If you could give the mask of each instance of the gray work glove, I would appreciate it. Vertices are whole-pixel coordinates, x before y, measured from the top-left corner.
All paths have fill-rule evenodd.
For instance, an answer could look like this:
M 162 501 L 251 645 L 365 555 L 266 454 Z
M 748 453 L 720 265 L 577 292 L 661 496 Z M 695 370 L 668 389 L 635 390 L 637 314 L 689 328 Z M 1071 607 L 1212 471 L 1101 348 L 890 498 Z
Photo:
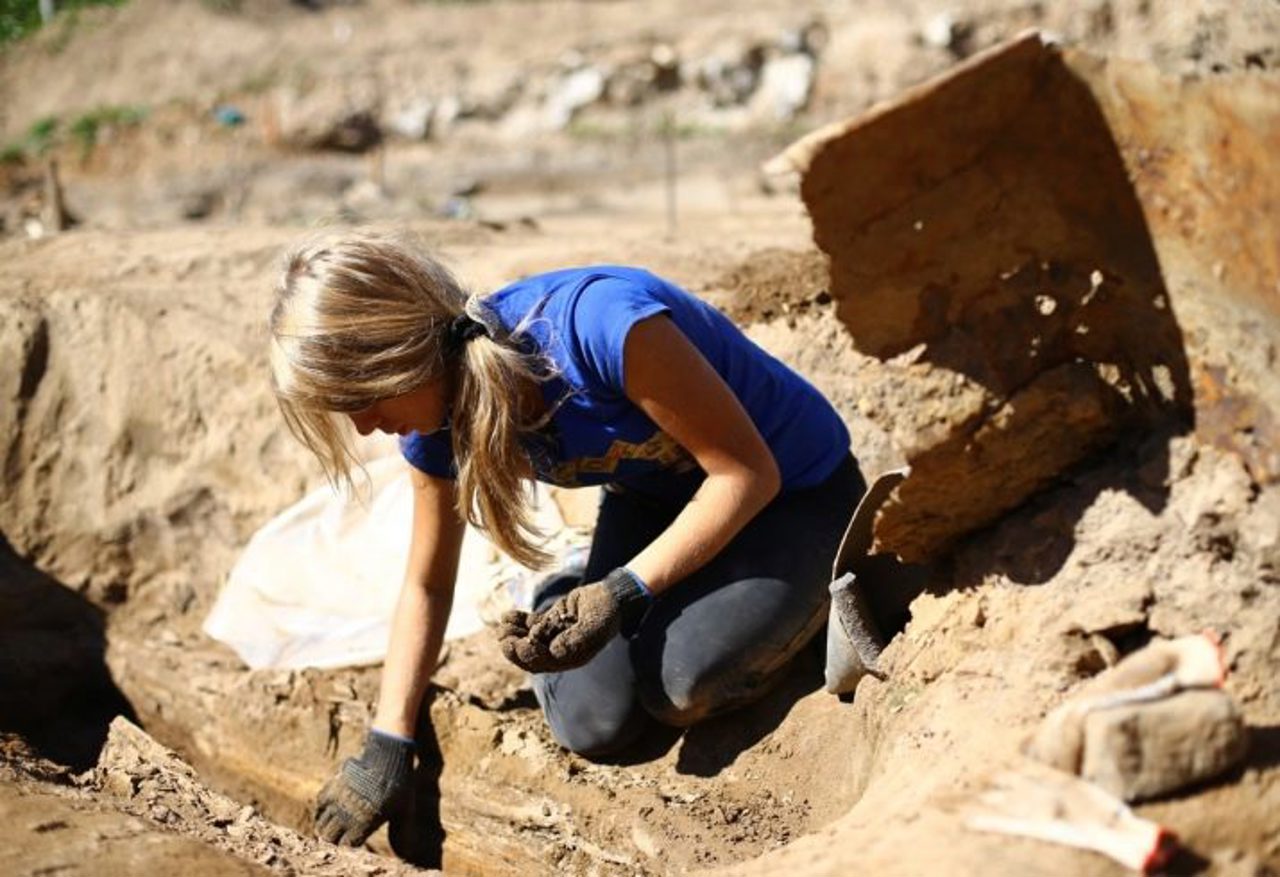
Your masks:
M 533 673 L 563 671 L 584 665 L 620 632 L 630 636 L 637 629 L 653 598 L 634 575 L 623 567 L 610 572 L 602 581 L 576 588 L 544 612 L 510 611 L 503 616 L 499 629 L 500 646 L 505 657 L 521 668 Z
M 364 748 L 359 757 L 346 759 L 339 770 L 323 787 L 317 798 L 315 824 L 317 837 L 330 842 L 354 846 L 360 845 L 405 802 L 410 791 L 415 747 L 413 742 L 371 729 L 366 738 Z

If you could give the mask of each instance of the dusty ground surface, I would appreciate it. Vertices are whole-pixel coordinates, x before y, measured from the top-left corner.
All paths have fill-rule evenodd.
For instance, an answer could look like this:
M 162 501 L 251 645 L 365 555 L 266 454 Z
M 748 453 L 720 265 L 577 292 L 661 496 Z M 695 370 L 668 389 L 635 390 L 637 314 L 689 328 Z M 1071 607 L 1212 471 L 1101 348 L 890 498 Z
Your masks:
M 761 177 L 757 164 L 800 133 L 892 96 L 1030 25 L 1097 52 L 1149 62 L 1166 76 L 1275 78 L 1280 15 L 1274 3 L 813 2 L 740 5 L 615 2 L 324 5 L 322 9 L 137 2 L 64 20 L 0 57 L 0 142 L 19 143 L 27 159 L 4 164 L 0 270 L 0 732 L 0 856 L 5 873 L 129 873 L 189 868 L 198 873 L 408 873 L 379 832 L 369 853 L 344 853 L 304 839 L 310 798 L 339 760 L 360 744 L 376 691 L 377 670 L 250 672 L 198 628 L 238 550 L 258 526 L 317 481 L 317 470 L 282 429 L 264 377 L 262 317 L 276 252 L 315 221 L 408 220 L 477 290 L 550 266 L 598 261 L 643 263 L 724 307 L 761 343 L 808 374 L 841 409 L 868 473 L 898 465 L 951 427 L 920 399 L 968 405 L 972 383 L 929 350 L 870 357 L 843 324 L 793 180 Z M 925 592 L 872 594 L 895 636 L 883 658 L 884 680 L 866 679 L 850 704 L 820 692 L 820 655 L 805 655 L 784 685 L 755 708 L 647 743 L 619 764 L 591 764 L 554 746 L 521 675 L 502 661 L 488 633 L 454 644 L 435 682 L 415 824 L 393 826 L 397 850 L 451 873 L 670 873 L 717 867 L 736 873 L 1115 873 L 1120 868 L 1090 854 L 965 831 L 959 811 L 1072 687 L 1149 638 L 1212 628 L 1224 636 L 1234 694 L 1254 739 L 1247 763 L 1225 778 L 1139 808 L 1178 832 L 1189 849 L 1176 871 L 1258 875 L 1280 871 L 1280 492 L 1274 445 L 1277 257 L 1273 243 L 1195 272 L 1196 242 L 1164 233 L 1197 224 L 1175 192 L 1163 219 L 1144 201 L 1194 395 L 1173 417 L 1120 433 L 1053 472 L 1019 506 L 956 540 L 923 572 Z M 809 108 L 780 118 L 769 101 L 692 71 L 673 89 L 652 78 L 656 46 L 693 66 L 803 56 L 815 58 Z M 607 94 L 558 126 L 546 117 L 567 77 L 584 69 L 609 71 Z M 55 155 L 74 230 L 50 236 L 42 159 Z M 368 131 L 360 112 L 382 125 L 384 146 L 356 154 L 316 146 L 321 135 Z M 433 105 L 427 137 L 394 130 L 415 103 Z M 1195 203 L 1206 217 L 1242 202 L 1227 190 Z M 1240 278 L 1259 309 L 1214 296 Z M 667 173 L 674 144 L 676 225 L 670 226 Z M 110 718 L 123 712 L 177 757 Z M 246 116 L 237 127 L 213 117 L 225 105 Z M 139 121 L 101 109 L 144 107 Z M 1150 175 L 1179 171 L 1158 155 Z

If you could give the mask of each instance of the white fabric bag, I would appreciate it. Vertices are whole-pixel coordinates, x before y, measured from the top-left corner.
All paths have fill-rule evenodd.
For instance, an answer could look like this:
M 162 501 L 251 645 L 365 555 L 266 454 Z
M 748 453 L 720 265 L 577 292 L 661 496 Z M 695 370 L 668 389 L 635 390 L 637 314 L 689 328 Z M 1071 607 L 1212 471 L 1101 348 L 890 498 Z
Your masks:
M 390 620 L 403 578 L 410 540 L 413 500 L 408 465 L 397 455 L 367 464 L 371 493 L 367 503 L 351 501 L 326 486 L 316 490 L 266 524 L 253 536 L 233 568 L 202 628 L 208 635 L 230 646 L 252 668 L 340 667 L 377 663 L 385 657 Z M 452 610 L 445 636 L 447 641 L 482 629 L 481 606 L 498 590 L 527 595 L 529 574 L 500 552 L 478 531 L 467 527 Z M 546 534 L 560 534 L 565 528 L 555 505 L 540 489 L 535 519 Z

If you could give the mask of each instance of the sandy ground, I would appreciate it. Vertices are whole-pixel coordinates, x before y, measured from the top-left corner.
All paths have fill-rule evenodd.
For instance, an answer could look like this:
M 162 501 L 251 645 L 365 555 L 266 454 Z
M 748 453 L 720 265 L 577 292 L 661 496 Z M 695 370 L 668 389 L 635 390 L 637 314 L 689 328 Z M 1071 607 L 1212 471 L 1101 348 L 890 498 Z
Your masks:
M 953 376 L 933 363 L 861 354 L 843 323 L 793 179 L 763 179 L 757 165 L 799 133 L 887 97 L 1030 25 L 1097 51 L 1150 62 L 1173 76 L 1259 75 L 1275 64 L 1280 15 L 1270 3 L 706 3 L 578 2 L 336 5 L 317 12 L 247 3 L 236 13 L 138 0 L 118 10 L 85 13 L 0 56 L 0 139 L 22 139 L 39 117 L 57 113 L 65 125 L 95 107 L 147 103 L 143 123 L 106 129 L 95 146 L 54 145 L 75 230 L 28 240 L 43 200 L 40 162 L 3 166 L 5 224 L 0 242 L 0 532 L 0 779 L 0 867 L 7 873 L 130 873 L 188 868 L 197 873 L 409 873 L 380 832 L 367 852 L 345 853 L 306 839 L 311 795 L 365 733 L 377 670 L 249 672 L 198 628 L 238 550 L 259 525 L 319 481 L 315 466 L 283 430 L 264 378 L 263 314 L 277 251 L 316 221 L 409 221 L 476 290 L 550 266 L 598 261 L 643 263 L 724 308 L 767 348 L 804 371 L 839 407 L 866 472 L 901 464 L 919 423 L 917 380 L 950 387 Z M 1193 375 L 1215 379 L 1239 424 L 1231 442 L 1179 424 L 1124 437 L 1061 472 L 1019 508 L 959 542 L 932 566 L 887 582 L 872 598 L 893 640 L 883 657 L 884 680 L 866 679 L 850 703 L 821 692 L 821 655 L 805 654 L 780 688 L 752 709 L 644 745 L 619 764 L 591 764 L 554 746 L 521 675 L 503 662 L 487 632 L 455 645 L 438 675 L 425 734 L 437 747 L 421 768 L 417 823 L 396 827 L 397 850 L 449 873 L 677 873 L 715 867 L 734 873 L 1119 873 L 1096 855 L 966 831 L 959 812 L 1000 767 L 1018 764 L 1022 742 L 1066 692 L 1145 640 L 1211 628 L 1225 635 L 1229 683 L 1254 739 L 1247 762 L 1223 778 L 1139 808 L 1179 833 L 1188 849 L 1175 871 L 1262 875 L 1280 870 L 1280 632 L 1280 498 L 1265 446 L 1241 455 L 1241 441 L 1270 434 L 1276 413 L 1249 393 L 1274 373 L 1277 334 L 1268 314 L 1224 331 L 1226 307 L 1173 290 Z M 817 21 L 826 31 L 808 110 L 788 121 L 745 118 L 684 90 L 628 108 L 593 106 L 563 131 L 520 130 L 518 110 L 558 77 L 567 51 L 612 65 L 670 44 L 682 58 L 733 57 Z M 358 105 L 382 111 L 419 93 L 491 102 L 522 77 L 531 91 L 498 117 L 464 117 L 447 135 L 356 156 L 282 143 L 298 106 Z M 679 119 L 676 226 L 670 226 L 664 112 Z M 209 115 L 224 102 L 246 110 L 248 124 L 224 129 Z M 126 714 L 172 752 L 112 716 Z

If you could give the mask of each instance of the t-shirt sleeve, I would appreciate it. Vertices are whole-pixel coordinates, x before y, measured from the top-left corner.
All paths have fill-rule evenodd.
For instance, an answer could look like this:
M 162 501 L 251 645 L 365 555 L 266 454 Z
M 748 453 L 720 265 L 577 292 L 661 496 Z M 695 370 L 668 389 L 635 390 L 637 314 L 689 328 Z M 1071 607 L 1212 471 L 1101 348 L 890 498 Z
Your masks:
M 412 466 L 429 475 L 451 479 L 456 478 L 456 473 L 452 448 L 451 435 L 448 429 L 443 429 L 427 434 L 412 432 L 398 439 L 402 455 Z
M 584 375 L 598 384 L 598 389 L 624 396 L 624 349 L 627 335 L 635 324 L 651 316 L 669 312 L 670 308 L 642 283 L 636 280 L 605 276 L 594 280 L 585 286 L 577 297 L 571 318 L 574 344 Z

